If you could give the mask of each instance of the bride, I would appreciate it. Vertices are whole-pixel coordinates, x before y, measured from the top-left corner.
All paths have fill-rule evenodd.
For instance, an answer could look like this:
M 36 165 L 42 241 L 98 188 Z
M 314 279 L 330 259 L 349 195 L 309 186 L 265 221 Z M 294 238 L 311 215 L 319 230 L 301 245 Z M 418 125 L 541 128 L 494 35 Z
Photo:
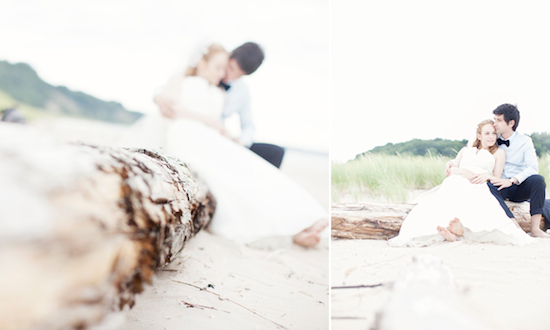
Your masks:
M 450 167 L 446 172 L 448 176 L 443 182 L 438 191 L 425 197 L 412 210 L 404 221 L 398 235 L 388 241 L 391 246 L 424 246 L 444 240 L 454 241 L 459 237 L 478 242 L 493 242 L 499 244 L 511 243 L 517 245 L 525 245 L 536 241 L 523 231 L 514 219 L 508 217 L 496 199 L 491 193 L 486 183 L 493 177 L 501 177 L 505 162 L 505 154 L 496 144 L 497 135 L 492 120 L 485 120 L 478 124 L 476 132 L 476 139 L 472 147 L 464 147 L 458 154 L 455 160 L 451 161 Z
M 225 91 L 218 86 L 224 76 L 229 57 L 226 51 L 220 45 L 212 44 L 198 51 L 196 58 L 185 73 L 171 79 L 162 91 L 174 96 L 173 113 L 171 120 L 158 114 L 149 116 L 137 124 L 140 132 L 136 140 L 132 141 L 132 146 L 136 146 L 162 149 L 164 153 L 177 157 L 188 165 L 190 169 L 203 179 L 216 199 L 217 205 L 209 230 L 213 233 L 241 243 L 249 243 L 266 236 L 292 236 L 295 243 L 305 247 L 314 247 L 320 240 L 320 234 L 328 224 L 328 214 L 312 196 L 284 175 L 276 168 L 246 148 L 235 142 L 229 135 L 219 120 L 225 100 Z

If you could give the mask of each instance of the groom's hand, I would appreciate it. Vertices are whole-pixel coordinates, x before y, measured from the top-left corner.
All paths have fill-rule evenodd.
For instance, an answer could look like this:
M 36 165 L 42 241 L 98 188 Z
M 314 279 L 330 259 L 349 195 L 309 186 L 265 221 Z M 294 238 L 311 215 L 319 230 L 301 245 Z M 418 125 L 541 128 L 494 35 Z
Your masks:
M 492 184 L 499 187 L 498 189 L 499 191 L 501 190 L 509 187 L 513 184 L 511 180 L 509 179 L 495 178 L 491 180 L 491 182 Z

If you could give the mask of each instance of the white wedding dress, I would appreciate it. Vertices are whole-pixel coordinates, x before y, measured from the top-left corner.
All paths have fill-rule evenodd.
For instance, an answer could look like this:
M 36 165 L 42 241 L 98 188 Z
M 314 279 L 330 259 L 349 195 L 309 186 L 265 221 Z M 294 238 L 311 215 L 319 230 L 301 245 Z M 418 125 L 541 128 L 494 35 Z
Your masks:
M 136 124 L 135 132 L 140 132 L 130 146 L 152 148 L 178 158 L 185 163 L 206 182 L 217 203 L 213 219 L 209 227 L 211 232 L 240 243 L 249 243 L 266 236 L 293 236 L 323 218 L 328 219 L 328 214 L 312 196 L 282 173 L 275 167 L 248 149 L 224 137 L 217 131 L 198 121 L 183 118 L 174 120 L 164 118 L 159 114 L 149 116 Z M 217 119 L 221 117 L 225 93 L 219 88 L 210 84 L 202 78 L 193 76 L 184 78 L 181 86 L 179 103 L 186 109 Z
M 464 227 L 464 240 L 480 242 L 492 242 L 498 244 L 504 244 L 525 245 L 537 241 L 519 228 L 509 219 L 497 200 L 491 193 L 487 184 L 473 184 L 461 175 L 451 175 L 444 180 L 439 189 L 422 199 L 411 211 L 403 223 L 398 236 L 388 240 L 389 244 L 393 246 L 425 246 L 446 240 L 437 232 L 437 226 L 448 227 L 449 221 L 457 217 Z M 495 163 L 493 155 L 488 150 L 471 147 L 465 150 L 459 167 L 470 170 L 475 173 L 492 173 Z

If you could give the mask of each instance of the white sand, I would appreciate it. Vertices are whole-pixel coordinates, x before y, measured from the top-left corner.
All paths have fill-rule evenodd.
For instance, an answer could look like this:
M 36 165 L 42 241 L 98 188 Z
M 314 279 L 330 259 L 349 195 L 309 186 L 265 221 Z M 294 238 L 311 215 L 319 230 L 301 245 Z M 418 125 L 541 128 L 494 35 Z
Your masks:
M 459 293 L 468 307 L 469 313 L 493 329 L 550 329 L 550 239 L 538 239 L 539 243 L 527 247 L 503 246 L 460 241 L 451 243 L 446 242 L 423 248 L 400 248 L 390 247 L 385 240 L 332 240 L 331 245 L 331 286 L 369 285 L 383 283 L 381 287 L 369 288 L 331 290 L 331 329 L 369 329 L 374 322 L 375 314 L 385 306 L 391 294 L 391 288 L 388 284 L 394 281 L 401 271 L 414 255 L 423 254 L 431 254 L 441 259 L 452 269 Z
M 176 260 L 159 271 L 153 280 L 152 286 L 147 286 L 144 292 L 136 297 L 136 305 L 130 310 L 112 314 L 94 329 L 114 329 L 329 329 L 329 239 L 327 230 L 324 238 L 317 248 L 307 250 L 291 243 L 291 237 L 268 238 L 249 246 L 239 245 L 203 231 L 190 240 Z M 282 171 L 311 193 L 329 211 L 329 155 L 287 150 L 281 167 Z M 62 140 L 108 145 L 125 129 L 118 125 L 65 118 L 36 124 Z
M 271 237 L 247 246 L 243 246 L 202 231 L 188 243 L 179 257 L 159 272 L 154 281 L 138 298 L 136 304 L 113 329 L 194 329 L 329 329 L 329 240 L 327 232 L 317 248 L 307 250 L 291 243 L 291 237 Z M 281 170 L 303 186 L 321 202 L 328 207 L 328 170 L 328 157 L 290 150 L 286 153 Z M 196 287 L 205 288 L 210 284 L 214 285 L 205 292 Z M 202 306 L 192 308 L 185 303 Z M 191 284 L 195 287 L 180 282 Z
M 124 329 L 296 329 L 328 329 L 328 265 L 327 261 L 328 249 L 327 239 L 320 247 L 313 250 L 307 250 L 291 244 L 290 240 L 274 240 L 279 244 L 279 248 L 268 250 L 239 246 L 222 238 L 203 232 L 189 242 L 182 253 L 176 260 L 159 271 L 152 286 L 148 286 L 144 292 L 138 297 L 136 305 L 124 315 L 125 320 L 115 328 Z
M 239 245 L 203 231 L 192 239 L 177 259 L 158 273 L 154 281 L 138 299 L 133 309 L 127 312 L 121 329 L 179 329 L 184 328 L 192 329 L 329 329 L 329 297 L 328 276 L 329 272 L 328 255 L 328 234 L 317 248 L 309 250 L 293 245 L 290 237 L 267 238 L 250 246 Z M 287 151 L 281 170 L 307 189 L 321 201 L 325 197 L 324 205 L 328 205 L 328 181 L 323 178 L 328 176 L 328 157 L 323 162 L 323 156 L 292 151 Z M 307 173 L 302 160 L 318 161 L 314 164 L 309 164 L 311 170 Z M 210 284 L 215 287 L 202 291 L 196 287 L 205 288 Z M 205 307 L 189 308 L 186 303 Z M 195 286 L 190 286 L 179 282 L 184 282 Z M 323 172 L 323 163 L 327 165 Z

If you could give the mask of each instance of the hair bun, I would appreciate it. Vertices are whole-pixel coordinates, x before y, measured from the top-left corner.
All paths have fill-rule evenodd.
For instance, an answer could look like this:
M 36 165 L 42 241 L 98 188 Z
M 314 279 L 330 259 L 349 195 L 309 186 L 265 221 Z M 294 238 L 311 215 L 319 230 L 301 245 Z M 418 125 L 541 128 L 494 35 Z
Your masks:
M 213 42 L 210 40 L 206 40 L 206 39 L 199 42 L 195 45 L 194 49 L 190 54 L 188 65 L 189 68 L 195 68 L 199 65 L 198 64 L 203 57 L 208 54 L 209 48 L 209 47 Z

